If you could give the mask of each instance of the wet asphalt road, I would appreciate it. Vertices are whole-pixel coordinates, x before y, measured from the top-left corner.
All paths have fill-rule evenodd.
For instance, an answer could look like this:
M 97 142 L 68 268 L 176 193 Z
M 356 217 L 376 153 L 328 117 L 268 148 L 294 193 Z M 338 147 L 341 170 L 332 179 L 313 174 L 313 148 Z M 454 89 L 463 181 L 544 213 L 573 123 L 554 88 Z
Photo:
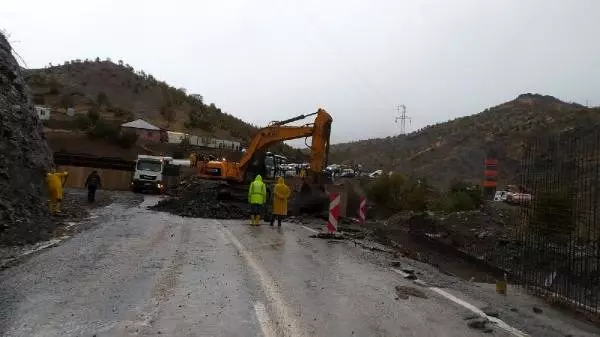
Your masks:
M 425 289 L 427 298 L 396 299 L 394 287 L 398 285 L 415 286 L 376 261 L 376 254 L 348 244 L 309 238 L 310 232 L 301 226 L 286 224 L 280 229 L 266 225 L 251 227 L 244 222 L 185 218 L 146 210 L 145 206 L 155 203 L 158 197 L 148 196 L 139 208 L 115 204 L 97 211 L 93 226 L 57 246 L 41 252 L 18 265 L 0 272 L 0 336 L 311 336 L 480 336 L 482 332 L 468 328 L 463 319 L 468 311 Z M 508 335 L 496 329 L 494 336 Z

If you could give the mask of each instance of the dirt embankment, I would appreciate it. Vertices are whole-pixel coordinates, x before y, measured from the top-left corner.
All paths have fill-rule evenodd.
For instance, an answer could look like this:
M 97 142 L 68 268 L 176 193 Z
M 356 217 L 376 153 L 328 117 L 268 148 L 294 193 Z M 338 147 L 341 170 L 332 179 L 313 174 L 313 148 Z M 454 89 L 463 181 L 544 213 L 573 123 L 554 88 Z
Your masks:
M 0 33 L 0 241 L 9 243 L 30 242 L 39 240 L 50 236 L 55 224 L 49 218 L 48 210 L 44 193 L 44 181 L 46 173 L 52 165 L 52 155 L 43 135 L 42 127 L 31 100 L 19 66 L 12 54 L 12 49 L 5 37 Z
M 492 282 L 503 277 L 503 272 L 494 266 L 506 251 L 497 249 L 511 240 L 514 233 L 513 220 L 515 209 L 494 204 L 486 206 L 479 210 L 446 214 L 404 212 L 398 213 L 384 220 L 369 220 L 363 225 L 351 219 L 342 219 L 338 228 L 339 234 L 334 236 L 322 235 L 318 236 L 327 239 L 341 239 L 375 241 L 404 256 L 432 265 L 447 274 L 478 282 Z M 327 220 L 318 220 L 305 217 L 290 217 L 289 221 L 302 224 L 320 223 L 323 227 Z
M 367 223 L 366 227 L 371 231 L 374 238 L 381 242 L 398 248 L 404 255 L 430 264 L 445 272 L 467 279 L 471 279 L 482 282 L 492 282 L 496 279 L 502 277 L 502 272 L 494 266 L 499 258 L 500 251 L 496 248 L 509 241 L 514 232 L 512 222 L 515 210 L 495 205 L 487 205 L 479 210 L 446 214 L 422 213 L 399 213 L 382 222 Z

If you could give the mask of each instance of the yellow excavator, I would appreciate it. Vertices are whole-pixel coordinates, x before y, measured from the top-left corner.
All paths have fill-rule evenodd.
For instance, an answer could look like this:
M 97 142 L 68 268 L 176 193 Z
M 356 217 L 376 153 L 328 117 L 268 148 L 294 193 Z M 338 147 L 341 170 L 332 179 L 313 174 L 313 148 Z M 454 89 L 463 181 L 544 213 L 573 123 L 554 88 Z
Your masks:
M 320 183 L 323 169 L 326 165 L 329 149 L 329 145 L 332 117 L 323 109 L 319 109 L 316 113 L 302 115 L 282 121 L 276 121 L 261 129 L 252 139 L 239 162 L 225 161 L 208 161 L 198 163 L 198 176 L 207 179 L 216 179 L 239 182 L 250 182 L 256 174 L 261 174 L 264 169 L 264 151 L 268 146 L 278 142 L 295 139 L 312 137 L 310 148 L 311 155 L 308 179 L 311 183 Z M 298 126 L 285 125 L 300 120 L 316 115 L 314 123 Z
M 203 179 L 220 180 L 228 182 L 232 185 L 243 185 L 252 181 L 258 173 L 266 177 L 265 151 L 269 145 L 288 140 L 311 137 L 309 168 L 299 193 L 294 201 L 301 208 L 318 208 L 321 202 L 326 199 L 323 186 L 326 182 L 323 171 L 327 164 L 332 121 L 332 117 L 323 109 L 319 109 L 315 113 L 297 116 L 286 120 L 272 122 L 267 126 L 259 130 L 250 142 L 248 147 L 239 162 L 227 161 L 198 161 L 197 166 L 197 175 Z M 299 126 L 291 126 L 287 124 L 316 115 L 314 122 Z

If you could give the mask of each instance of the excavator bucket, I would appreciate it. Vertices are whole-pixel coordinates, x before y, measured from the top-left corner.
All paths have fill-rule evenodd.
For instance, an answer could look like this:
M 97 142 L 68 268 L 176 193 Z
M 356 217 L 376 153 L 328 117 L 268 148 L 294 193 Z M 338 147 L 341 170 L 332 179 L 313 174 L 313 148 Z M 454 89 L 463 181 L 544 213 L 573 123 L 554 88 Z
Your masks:
M 290 203 L 290 210 L 294 215 L 307 214 L 318 214 L 327 210 L 329 202 L 327 193 L 323 184 L 311 184 L 305 179 L 301 184 L 299 189 L 295 192 Z

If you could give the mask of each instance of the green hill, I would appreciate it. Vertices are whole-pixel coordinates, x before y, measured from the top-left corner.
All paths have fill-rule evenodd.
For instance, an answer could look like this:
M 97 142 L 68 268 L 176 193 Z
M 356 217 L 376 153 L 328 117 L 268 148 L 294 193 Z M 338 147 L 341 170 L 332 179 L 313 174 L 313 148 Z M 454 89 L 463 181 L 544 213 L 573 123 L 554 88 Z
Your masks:
M 75 60 L 56 66 L 50 66 L 46 68 L 25 70 L 26 81 L 31 89 L 35 103 L 52 107 L 52 120 L 46 123 L 48 127 L 56 129 L 68 129 L 72 127 L 76 118 L 66 116 L 66 107 L 75 106 L 79 115 L 84 115 L 90 110 L 98 111 L 102 119 L 116 123 L 120 123 L 138 118 L 144 119 L 162 128 L 199 135 L 204 135 L 220 139 L 231 139 L 247 143 L 259 128 L 223 111 L 213 103 L 205 103 L 201 95 L 187 93 L 184 88 L 175 88 L 147 73 L 141 70 L 136 70 L 131 66 L 120 61 L 116 62 L 96 60 Z M 290 147 L 282 144 L 272 147 L 272 150 L 288 155 L 298 153 Z

